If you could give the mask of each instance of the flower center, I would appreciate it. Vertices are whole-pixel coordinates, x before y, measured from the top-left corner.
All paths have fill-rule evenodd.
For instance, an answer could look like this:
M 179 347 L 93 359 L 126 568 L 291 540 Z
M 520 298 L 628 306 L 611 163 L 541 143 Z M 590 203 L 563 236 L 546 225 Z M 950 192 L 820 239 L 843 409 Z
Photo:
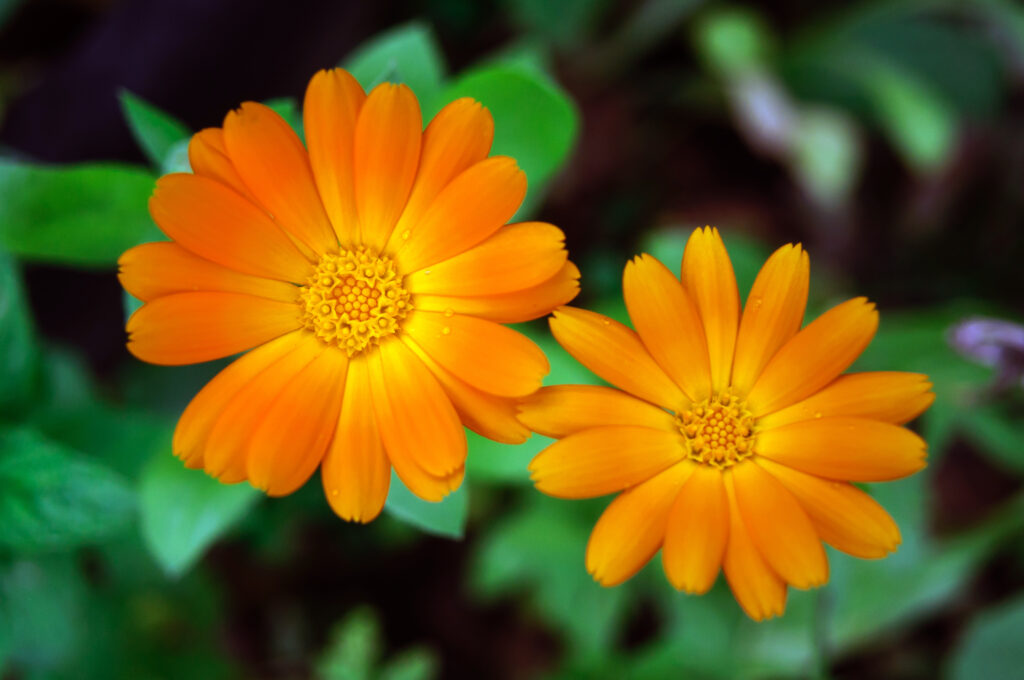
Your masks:
M 724 469 L 744 460 L 753 454 L 754 441 L 753 418 L 745 404 L 726 392 L 690 406 L 688 410 L 678 413 L 675 418 L 676 425 L 685 438 L 689 458 L 697 462 Z
M 402 279 L 393 261 L 361 246 L 353 250 L 342 250 L 337 254 L 329 254 L 322 256 L 314 273 L 300 290 L 300 303 L 303 307 L 305 327 L 315 333 L 322 341 L 343 348 L 351 358 L 369 346 L 379 344 L 381 339 L 398 332 L 400 322 L 411 309 L 410 294 L 402 286 Z

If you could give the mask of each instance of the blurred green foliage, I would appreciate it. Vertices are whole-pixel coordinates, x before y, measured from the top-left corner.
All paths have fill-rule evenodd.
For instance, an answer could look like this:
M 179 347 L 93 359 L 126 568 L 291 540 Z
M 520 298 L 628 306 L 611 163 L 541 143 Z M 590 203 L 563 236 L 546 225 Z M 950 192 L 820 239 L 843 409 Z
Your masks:
M 0 158 L 0 668 L 17 678 L 243 678 L 244 671 L 219 637 L 227 610 L 222 579 L 202 557 L 223 538 L 269 565 L 295 554 L 294 537 L 310 526 L 337 522 L 316 489 L 266 503 L 247 485 L 226 486 L 184 466 L 169 453 L 175 418 L 216 367 L 165 369 L 131 364 L 114 377 L 93 377 L 75 353 L 42 340 L 34 325 L 21 277 L 21 262 L 112 270 L 121 251 L 159 236 L 145 211 L 156 174 L 187 170 L 187 127 L 165 112 L 126 91 L 119 102 L 150 168 L 99 163 L 57 167 Z M 995 554 L 1024 533 L 1024 500 L 1019 491 L 955 530 L 937 531 L 931 510 L 943 502 L 936 477 L 945 455 L 966 442 L 1018 486 L 1024 465 L 1020 390 L 999 399 L 992 394 L 993 370 L 959 357 L 945 340 L 950 325 L 978 311 L 1013 318 L 1013 311 L 969 298 L 884 314 L 878 334 L 856 369 L 924 371 L 935 383 L 936 403 L 918 424 L 930 444 L 931 468 L 910 479 L 869 488 L 898 521 L 905 539 L 898 553 L 883 561 L 859 561 L 831 551 L 832 582 L 820 592 L 793 592 L 783 619 L 757 625 L 743 616 L 722 582 L 700 599 L 673 592 L 655 561 L 627 585 L 605 590 L 593 582 L 582 564 L 587 537 L 606 501 L 566 503 L 532 491 L 525 464 L 551 440 L 536 435 L 521 447 L 499 444 L 470 433 L 466 483 L 441 504 L 420 502 L 394 477 L 384 517 L 371 527 L 351 526 L 353 566 L 367 554 L 394 555 L 426 534 L 471 541 L 464 577 L 466 594 L 483 607 L 512 604 L 518 616 L 551 635 L 561 651 L 551 677 L 710 678 L 827 677 L 830 665 L 905 631 L 917 621 L 960 603 L 967 585 Z M 923 177 L 947 167 L 967 124 L 997 114 L 1006 96 L 1006 59 L 985 33 L 950 23 L 950 16 L 1007 33 L 1024 55 L 1024 11 L 1011 2 L 904 2 L 867 5 L 781 38 L 759 8 L 656 0 L 641 4 L 610 41 L 613 52 L 592 51 L 595 63 L 635 59 L 659 40 L 689 39 L 703 69 L 696 77 L 720 89 L 722 107 L 756 148 L 779 160 L 811 199 L 832 208 L 853 200 L 865 137 L 877 134 Z M 552 57 L 584 48 L 613 13 L 612 2 L 577 0 L 565 3 L 504 3 L 524 40 L 451 75 L 432 31 L 424 22 L 398 26 L 369 40 L 342 63 L 368 88 L 382 81 L 405 81 L 417 93 L 426 119 L 455 97 L 474 96 L 490 109 L 496 122 L 494 151 L 515 157 L 530 179 L 529 195 L 519 217 L 535 214 L 580 135 L 580 113 L 548 69 Z M 422 680 L 440 676 L 441 659 L 425 645 L 395 650 L 373 608 L 356 606 L 333 617 L 340 621 L 318 645 L 312 676 L 322 680 Z M 1020 599 L 981 609 L 960 637 L 946 667 L 950 678 L 1010 678 L 1020 669 Z M 584 266 L 588 306 L 625 321 L 618 285 L 628 253 L 603 252 Z M 553 341 L 543 321 L 519 327 L 545 350 L 552 366 L 546 384 L 599 382 Z M 637 226 L 639 247 L 677 271 L 689 228 Z M 738 232 L 724 234 L 742 291 L 747 291 L 772 246 Z M 811 306 L 816 313 L 834 302 L 839 285 L 815 259 Z M 301 135 L 301 110 L 297 98 L 268 101 Z M 627 640 L 638 621 L 649 621 L 650 632 Z

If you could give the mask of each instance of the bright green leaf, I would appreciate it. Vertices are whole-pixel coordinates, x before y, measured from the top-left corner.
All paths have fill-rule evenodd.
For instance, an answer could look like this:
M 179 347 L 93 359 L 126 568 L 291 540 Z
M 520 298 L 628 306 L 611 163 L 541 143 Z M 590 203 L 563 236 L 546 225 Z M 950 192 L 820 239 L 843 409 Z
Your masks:
M 394 656 L 381 670 L 378 675 L 378 680 L 428 680 L 438 676 L 439 661 L 435 653 L 425 647 L 415 647 L 403 651 Z
M 385 508 L 390 514 L 404 522 L 430 533 L 448 538 L 459 539 L 463 538 L 468 512 L 469 493 L 465 482 L 456 490 L 439 502 L 431 502 L 423 500 L 414 495 L 402 482 L 398 476 L 393 472 Z
M 154 174 L 140 167 L 103 163 L 53 167 L 7 160 L 0 162 L 0 245 L 16 255 L 27 259 L 78 266 L 113 267 L 122 252 L 142 240 L 142 236 L 153 228 L 147 212 L 147 203 L 153 188 Z
M 38 351 L 27 301 L 24 292 L 19 269 L 11 257 L 0 251 L 0 371 L 4 384 L 0 392 L 0 414 L 22 412 L 30 402 L 38 377 Z
M 135 139 L 155 168 L 162 168 L 174 145 L 190 137 L 190 131 L 186 126 L 175 118 L 153 105 L 138 97 L 127 90 L 122 90 L 119 97 L 122 109 Z
M 406 83 L 417 96 L 423 106 L 434 99 L 441 86 L 445 71 L 442 55 L 430 27 L 418 22 L 411 22 L 382 33 L 369 42 L 356 49 L 344 62 L 345 67 L 367 90 L 381 82 L 396 81 Z M 424 111 L 425 117 L 429 117 L 433 112 Z
M 1024 630 L 1024 597 L 1019 597 L 984 611 L 971 622 L 952 656 L 948 677 L 952 680 L 1011 680 L 1019 677 L 1024 666 L 1024 648 L 1021 644 L 1021 635 Z
M 479 101 L 490 110 L 496 124 L 491 154 L 506 155 L 515 159 L 527 176 L 530 191 L 518 216 L 529 214 L 544 195 L 547 183 L 565 162 L 577 136 L 579 117 L 573 103 L 562 89 L 532 69 L 511 65 L 493 65 L 462 74 L 445 88 L 439 101 L 449 102 L 461 97 L 471 97 Z
M 771 48 L 771 37 L 767 28 L 758 14 L 748 8 L 728 8 L 716 10 L 708 14 L 698 23 L 696 35 L 696 46 L 698 51 L 711 67 L 727 76 L 734 76 L 742 72 L 764 67 Z
M 28 429 L 0 430 L 0 520 L 0 546 L 23 552 L 35 552 L 68 548 L 99 541 L 123 529 L 131 519 L 134 509 L 134 496 L 126 480 L 98 462 L 53 442 Z
M 247 484 L 225 485 L 199 471 L 185 468 L 182 462 L 166 451 L 156 454 L 143 470 L 139 490 L 142 535 L 151 552 L 166 573 L 172 576 L 180 576 L 200 559 L 205 550 L 235 523 L 259 497 L 259 492 Z
M 317 680 L 370 680 L 373 676 L 373 671 L 382 653 L 379 622 L 373 611 L 367 607 L 359 607 L 348 613 L 342 621 L 335 625 L 329 635 L 328 643 L 317 665 Z

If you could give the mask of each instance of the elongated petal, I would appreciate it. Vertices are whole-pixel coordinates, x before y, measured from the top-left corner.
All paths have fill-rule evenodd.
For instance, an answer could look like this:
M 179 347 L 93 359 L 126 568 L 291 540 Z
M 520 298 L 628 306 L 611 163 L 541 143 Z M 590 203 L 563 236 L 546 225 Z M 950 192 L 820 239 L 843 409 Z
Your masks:
M 860 558 L 870 559 L 881 558 L 896 550 L 901 541 L 899 529 L 889 514 L 873 499 L 863 491 L 847 483 L 828 480 L 802 473 L 764 458 L 759 458 L 757 463 L 780 481 L 795 496 L 810 518 L 817 532 L 823 540 L 838 549 Z
M 759 422 L 761 427 L 768 429 L 801 421 L 824 417 L 841 416 L 871 419 L 899 425 L 914 419 L 930 406 L 935 396 L 931 389 L 932 385 L 924 374 L 897 372 L 866 372 L 843 375 L 822 390 L 797 403 L 762 418 Z
M 486 159 L 472 166 L 453 179 L 440 193 L 417 223 L 402 233 L 396 254 L 398 265 L 402 271 L 415 272 L 457 255 L 480 243 L 508 222 L 518 209 L 526 194 L 526 178 L 513 159 L 500 156 Z
M 528 222 L 505 226 L 480 244 L 456 256 L 406 277 L 406 287 L 414 294 L 473 296 L 495 295 L 517 291 L 539 285 L 559 272 L 568 260 L 562 231 L 552 225 L 539 222 Z
M 471 386 L 492 394 L 511 397 L 525 396 L 537 390 L 550 368 L 545 355 L 533 342 L 520 333 L 504 326 L 473 317 L 421 311 L 417 310 L 408 315 L 402 329 L 440 365 Z
M 377 251 L 383 249 L 395 225 L 406 205 L 416 175 L 422 140 L 422 119 L 419 104 L 411 90 L 403 84 L 381 83 L 371 92 L 361 110 L 356 124 L 354 154 L 355 182 L 355 197 L 359 215 L 361 242 Z
M 749 392 L 763 369 L 776 352 L 800 330 L 803 320 L 809 286 L 809 258 L 799 245 L 786 245 L 776 251 L 767 261 L 758 274 L 744 308 L 738 332 L 732 375 L 732 386 L 742 393 Z
M 319 194 L 338 240 L 346 248 L 357 244 L 359 222 L 354 193 L 353 153 L 356 122 L 366 96 L 358 82 L 346 71 L 336 68 L 320 71 L 313 76 L 306 91 L 303 109 L 304 129 L 312 172 Z
M 169 174 L 159 179 L 149 205 L 151 215 L 161 230 L 180 245 L 206 259 L 243 273 L 301 283 L 312 273 L 312 267 L 287 236 L 260 208 L 219 182 L 205 177 L 186 174 Z
M 571 262 L 566 262 L 556 275 L 534 287 L 505 294 L 489 296 L 458 296 L 416 295 L 416 308 L 428 311 L 444 311 L 475 316 L 501 323 L 517 323 L 532 320 L 548 314 L 553 310 L 573 300 L 579 292 L 579 269 Z
M 431 121 L 423 135 L 422 153 L 416 178 L 405 209 L 391 235 L 387 248 L 388 252 L 394 252 L 405 239 L 403 235 L 419 222 L 435 198 L 452 179 L 473 165 L 485 159 L 489 152 L 493 138 L 494 127 L 493 120 L 488 110 L 476 101 L 469 98 L 461 98 L 446 105 Z
M 257 375 L 225 403 L 211 429 L 207 439 L 204 454 L 205 469 L 208 473 L 226 483 L 234 483 L 247 479 L 247 452 L 254 433 L 269 408 L 292 380 L 318 356 L 325 351 L 325 347 L 310 334 L 303 332 L 298 334 L 300 339 L 292 350 Z
M 737 503 L 732 473 L 727 472 L 724 476 L 729 504 L 729 515 L 730 519 L 729 538 L 723 561 L 723 568 L 736 600 L 751 619 L 761 621 L 782 615 L 785 610 L 787 595 L 787 585 L 771 568 L 755 545 L 746 526 Z
M 664 539 L 669 511 L 680 489 L 696 466 L 686 461 L 682 461 L 644 482 L 624 491 L 616 497 L 603 513 L 591 533 L 586 552 L 586 567 L 598 583 L 608 587 L 617 585 L 629 579 L 645 565 L 661 546 Z
M 344 351 L 329 347 L 301 371 L 284 387 L 262 416 L 254 431 L 247 450 L 247 465 L 248 477 L 251 484 L 273 496 L 288 495 L 305 483 L 322 461 L 335 430 L 341 407 L 348 361 Z
M 707 339 L 713 389 L 718 392 L 724 389 L 729 383 L 739 319 L 739 297 L 734 272 L 727 252 L 717 229 L 705 228 L 693 232 L 687 243 L 683 256 L 681 278 L 687 292 L 699 309 Z
M 126 290 L 140 300 L 147 301 L 163 296 L 181 292 L 214 291 L 239 293 L 272 299 L 284 302 L 296 302 L 300 288 L 287 282 L 243 274 L 200 257 L 172 242 L 155 242 L 142 244 L 128 250 L 120 257 L 118 278 Z
M 763 431 L 756 436 L 755 452 L 779 463 L 814 475 L 842 481 L 887 481 L 902 478 L 920 470 L 925 466 L 926 444 L 918 435 L 903 427 L 868 419 L 844 417 L 830 417 L 799 422 Z
M 334 250 L 337 240 L 325 211 L 314 181 L 308 154 L 297 135 L 282 117 L 265 105 L 246 101 L 239 109 L 228 114 L 224 122 L 224 140 L 231 160 L 248 189 L 274 217 L 279 225 L 319 255 Z
M 557 385 L 543 388 L 521 401 L 518 418 L 533 431 L 546 437 L 559 438 L 589 428 L 616 425 L 631 425 L 673 431 L 675 427 L 673 416 L 664 410 L 621 391 L 606 387 L 585 385 Z
M 369 356 L 371 383 L 375 413 L 386 449 L 398 473 L 402 475 L 402 461 L 411 460 L 430 474 L 439 477 L 445 477 L 462 467 L 466 454 L 466 442 L 461 423 L 450 401 L 437 381 L 426 366 L 398 339 L 382 342 L 377 352 Z
M 253 197 L 239 175 L 227 153 L 222 128 L 206 128 L 194 134 L 189 143 L 188 150 L 189 161 L 194 174 L 217 180 L 258 205 L 258 201 Z
M 776 479 L 755 463 L 746 462 L 732 467 L 737 501 L 745 524 L 755 545 L 775 572 L 789 583 L 798 588 L 809 588 L 823 585 L 828 579 L 828 563 L 820 539 L 807 515 L 792 494 Z
M 680 282 L 661 262 L 645 253 L 626 264 L 623 279 L 623 292 L 630 318 L 645 346 L 657 362 L 691 400 L 698 401 L 709 397 L 711 385 L 707 343 L 703 326 L 697 309 Z
M 368 365 L 365 356 L 357 356 L 349 362 L 345 390 L 336 432 L 322 464 L 321 475 L 325 494 L 334 512 L 346 520 L 366 523 L 374 519 L 381 512 L 387 497 L 390 483 L 391 469 L 374 415 Z
M 729 535 L 729 507 L 721 471 L 705 465 L 695 465 L 693 473 L 682 487 L 669 514 L 662 558 L 665 573 L 674 587 L 689 593 L 702 594 L 711 588 L 721 567 Z
M 600 496 L 616 492 L 648 479 L 686 457 L 680 435 L 666 431 L 634 426 L 606 426 L 579 431 L 556 442 L 537 455 L 530 464 L 531 477 L 538 490 L 553 496 L 565 498 L 586 498 Z
M 127 325 L 129 351 L 141 360 L 162 365 L 177 365 L 204 362 L 242 352 L 300 327 L 299 309 L 295 304 L 235 293 L 196 292 L 174 294 L 158 298 L 145 304 L 129 318 Z
M 431 371 L 440 383 L 451 400 L 462 422 L 473 431 L 492 440 L 512 444 L 525 442 L 531 433 L 517 418 L 516 403 L 514 399 L 486 393 L 474 388 L 448 371 L 431 358 L 412 338 L 406 337 L 402 339 Z
M 669 409 L 676 410 L 689 403 L 689 399 L 652 358 L 634 331 L 603 315 L 573 307 L 562 307 L 555 311 L 550 321 L 550 327 L 555 338 L 570 354 L 598 376 L 636 396 Z
M 301 332 L 292 332 L 248 352 L 221 371 L 200 390 L 188 405 L 177 423 L 172 446 L 174 454 L 183 460 L 188 467 L 199 468 L 203 466 L 203 450 L 211 429 L 228 401 L 240 392 L 248 383 L 274 363 L 293 351 L 302 340 Z
M 770 361 L 750 392 L 747 402 L 755 416 L 763 416 L 804 399 L 830 383 L 856 359 L 867 346 L 877 329 L 878 315 L 873 304 L 865 298 L 854 298 L 831 309 L 803 329 L 780 349 Z

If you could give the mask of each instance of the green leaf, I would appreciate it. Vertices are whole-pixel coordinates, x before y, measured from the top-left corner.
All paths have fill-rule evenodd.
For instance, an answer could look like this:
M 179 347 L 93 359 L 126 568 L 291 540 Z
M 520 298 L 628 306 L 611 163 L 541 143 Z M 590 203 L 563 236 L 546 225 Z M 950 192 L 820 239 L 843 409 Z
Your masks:
M 259 492 L 247 484 L 225 485 L 199 471 L 185 468 L 182 462 L 165 451 L 154 456 L 143 470 L 139 490 L 140 498 L 141 528 L 144 539 L 154 557 L 169 576 L 181 576 L 198 561 L 206 549 L 244 515 L 259 497 Z
M 0 250 L 0 374 L 3 378 L 3 387 L 0 391 L 0 415 L 23 412 L 29 406 L 38 381 L 38 351 L 27 301 L 25 296 L 18 266 L 6 253 Z
M 385 32 L 357 48 L 344 62 L 345 68 L 368 90 L 377 84 L 385 81 L 402 82 L 409 86 L 426 109 L 425 103 L 433 101 L 440 89 L 445 70 L 442 55 L 430 28 L 419 22 L 411 22 Z M 425 110 L 424 115 L 427 119 L 432 113 Z
M 413 494 L 402 482 L 396 473 L 392 472 L 390 488 L 385 507 L 390 514 L 402 521 L 432 534 L 455 539 L 463 538 L 468 512 L 468 490 L 465 482 L 455 491 L 439 502 L 431 502 L 423 500 Z
M 504 0 L 505 8 L 515 23 L 529 35 L 538 36 L 554 44 L 564 47 L 568 47 L 578 44 L 593 32 L 600 22 L 610 3 L 606 0 L 562 0 L 558 2 L 547 0 Z
M 1021 633 L 1024 629 L 1024 597 L 1019 597 L 983 611 L 971 621 L 949 663 L 948 677 L 952 680 L 1009 680 L 1020 677 L 1021 670 L 1024 666 L 1024 648 L 1021 644 Z
M 378 680 L 427 680 L 438 676 L 439 662 L 436 654 L 425 647 L 416 647 L 402 651 L 396 655 L 383 667 L 378 675 Z
M 373 671 L 381 655 L 380 627 L 376 616 L 370 608 L 363 606 L 350 611 L 341 622 L 336 624 L 329 635 L 328 644 L 317 665 L 317 680 L 370 680 Z
M 769 31 L 758 14 L 748 8 L 727 8 L 713 11 L 705 16 L 698 24 L 696 34 L 696 48 L 707 63 L 714 69 L 729 77 L 764 66 L 771 50 L 771 39 Z
M 446 87 L 439 101 L 446 103 L 461 97 L 472 97 L 488 108 L 494 118 L 495 130 L 491 154 L 514 157 L 527 176 L 529 187 L 527 198 L 519 212 L 520 217 L 531 212 L 543 197 L 548 182 L 565 162 L 577 136 L 580 118 L 569 96 L 558 86 L 532 69 L 513 65 L 493 65 L 462 74 Z
M 131 519 L 134 509 L 134 497 L 128 484 L 123 478 L 98 462 L 48 440 L 35 432 L 23 428 L 0 431 L 0 519 L 0 546 L 22 552 L 35 552 L 67 548 L 102 540 L 122 530 Z
M 38 261 L 87 267 L 113 267 L 123 251 L 141 241 L 143 235 L 153 228 L 147 212 L 147 202 L 153 188 L 154 174 L 140 167 L 103 163 L 53 167 L 5 160 L 0 162 L 0 245 L 19 257 Z
M 1005 402 L 995 402 L 987 404 L 978 404 L 971 408 L 964 409 L 959 420 L 968 438 L 978 445 L 979 449 L 995 461 L 1010 470 L 1019 474 L 1024 473 L 1024 426 L 1017 415 L 1007 408 Z
M 175 118 L 153 105 L 138 97 L 127 90 L 122 90 L 119 96 L 121 107 L 133 135 L 135 139 L 155 168 L 162 168 L 175 145 L 191 136 L 186 126 Z

